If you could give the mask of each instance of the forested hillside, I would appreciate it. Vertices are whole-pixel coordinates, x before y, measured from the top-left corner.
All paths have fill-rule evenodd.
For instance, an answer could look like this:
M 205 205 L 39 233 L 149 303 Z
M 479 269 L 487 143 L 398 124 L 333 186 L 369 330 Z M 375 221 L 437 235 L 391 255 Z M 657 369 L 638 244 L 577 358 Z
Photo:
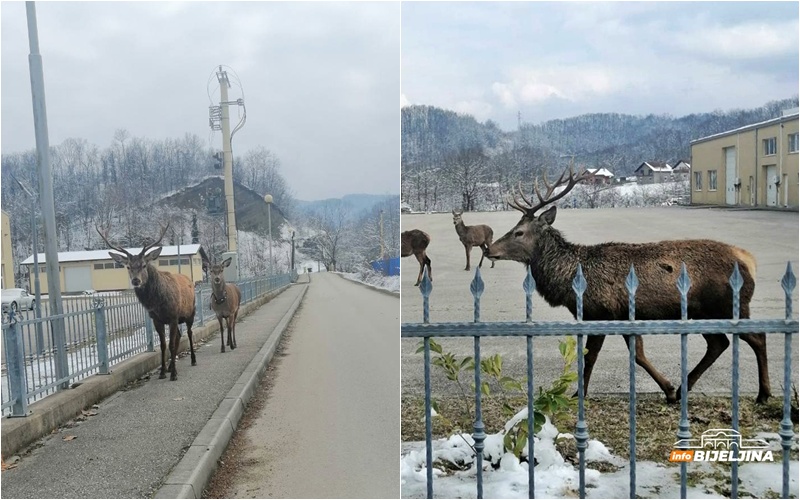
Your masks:
M 518 131 L 504 132 L 493 122 L 480 123 L 470 116 L 430 106 L 409 106 L 402 109 L 402 199 L 415 210 L 488 209 L 501 204 L 499 197 L 521 181 L 528 184 L 543 170 L 554 173 L 564 168 L 573 156 L 577 165 L 593 168 L 607 168 L 618 177 L 630 175 L 643 161 L 654 160 L 672 162 L 689 158 L 691 140 L 780 116 L 782 110 L 799 106 L 796 97 L 770 102 L 759 108 L 695 114 L 679 117 L 664 115 L 633 116 L 614 113 L 591 114 L 534 124 L 522 123 Z

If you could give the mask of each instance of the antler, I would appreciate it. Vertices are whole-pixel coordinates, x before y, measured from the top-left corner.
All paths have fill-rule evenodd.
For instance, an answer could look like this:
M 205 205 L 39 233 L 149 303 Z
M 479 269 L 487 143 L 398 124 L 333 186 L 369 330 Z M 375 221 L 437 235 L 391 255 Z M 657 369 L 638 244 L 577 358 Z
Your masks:
M 95 225 L 96 230 L 105 243 L 112 249 L 122 253 L 129 257 L 133 257 L 128 251 L 121 247 L 113 244 L 109 242 L 107 238 L 107 234 L 108 230 L 106 230 L 106 235 L 100 230 L 98 225 Z
M 565 196 L 573 189 L 575 185 L 582 181 L 594 177 L 593 173 L 583 169 L 576 174 L 571 162 L 570 166 L 564 171 L 556 182 L 551 185 L 548 181 L 546 171 L 543 175 L 542 179 L 547 189 L 544 196 L 540 193 L 538 182 L 534 183 L 534 191 L 540 202 L 535 205 L 525 197 L 520 181 L 519 193 L 526 205 L 522 204 L 515 194 L 513 200 L 508 202 L 509 206 L 531 217 L 541 208 L 558 200 Z M 565 184 L 565 188 L 558 193 L 554 195 L 555 189 Z
M 159 237 L 156 241 L 143 247 L 139 255 L 144 255 L 147 251 L 156 246 L 160 243 L 167 231 L 170 225 L 168 221 L 167 226 L 163 226 Z

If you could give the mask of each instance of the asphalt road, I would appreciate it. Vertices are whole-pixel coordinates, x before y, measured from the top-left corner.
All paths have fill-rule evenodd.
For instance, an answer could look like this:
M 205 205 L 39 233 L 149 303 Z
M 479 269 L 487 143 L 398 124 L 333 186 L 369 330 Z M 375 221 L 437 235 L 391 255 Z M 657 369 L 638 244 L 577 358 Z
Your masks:
M 157 369 L 151 372 L 149 379 L 136 382 L 98 404 L 95 415 L 86 416 L 82 421 L 73 421 L 36 443 L 28 453 L 21 453 L 17 467 L 2 472 L 2 498 L 150 498 L 155 493 L 236 382 L 239 377 L 273 332 L 306 284 L 295 284 L 237 323 L 237 350 L 220 353 L 219 336 L 213 335 L 206 344 L 196 346 L 197 366 L 191 366 L 189 356 L 182 356 L 177 360 L 178 380 L 158 379 Z
M 399 299 L 327 273 L 315 273 L 301 308 L 295 316 L 286 348 L 265 404 L 253 425 L 244 431 L 244 442 L 239 459 L 244 465 L 226 482 L 232 485 L 229 498 L 398 498 L 400 494 L 397 461 L 400 450 L 400 372 L 398 336 Z
M 751 318 L 784 318 L 784 292 L 779 284 L 789 260 L 798 274 L 798 213 L 790 212 L 663 207 L 580 210 L 559 210 L 554 224 L 570 242 L 592 244 L 608 241 L 643 242 L 673 239 L 709 238 L 743 247 L 755 255 L 758 267 L 755 293 L 751 305 Z M 430 322 L 472 321 L 472 297 L 468 288 L 481 253 L 479 248 L 472 249 L 472 271 L 466 273 L 464 250 L 454 230 L 451 213 L 438 214 L 402 214 L 402 230 L 420 229 L 432 236 L 427 255 L 432 259 L 433 287 L 430 302 Z M 486 259 L 481 272 L 486 287 L 481 299 L 481 321 L 517 321 L 525 319 L 525 299 L 522 287 L 525 271 L 522 264 L 498 260 L 493 270 Z M 628 352 L 621 338 L 607 338 L 593 372 L 588 393 L 619 393 L 628 391 Z M 680 381 L 680 340 L 676 335 L 645 338 L 645 350 L 650 360 L 677 388 Z M 415 258 L 404 258 L 401 266 L 402 322 L 422 322 L 422 300 L 415 283 L 419 268 Z M 525 371 L 525 339 L 482 339 L 482 356 L 500 353 L 504 358 L 504 372 L 521 378 Z M 548 385 L 561 369 L 557 339 L 538 339 L 534 341 L 535 385 Z M 417 340 L 402 339 L 402 385 L 404 394 L 420 394 L 423 390 L 423 371 L 422 354 L 415 354 Z M 729 394 L 731 386 L 731 352 L 729 348 L 696 384 L 693 393 Z M 519 221 L 519 211 L 466 213 L 462 217 L 467 225 L 489 224 L 497 241 Z M 783 375 L 783 337 L 770 337 L 767 342 L 772 395 L 781 394 Z M 757 370 L 753 351 L 742 341 L 740 360 L 740 387 L 743 394 L 755 394 L 757 390 Z M 552 308 L 537 294 L 534 298 L 534 318 L 549 320 L 572 320 L 567 308 Z M 472 356 L 472 340 L 439 339 L 444 348 L 460 356 Z M 689 339 L 689 363 L 693 368 L 705 351 L 705 342 L 699 337 Z M 642 368 L 637 368 L 638 392 L 660 392 L 658 387 Z M 453 390 L 450 382 L 433 369 L 432 389 L 437 395 Z M 793 363 L 796 382 L 798 359 L 797 336 L 795 336 Z M 794 290 L 794 318 L 798 310 L 798 292 Z

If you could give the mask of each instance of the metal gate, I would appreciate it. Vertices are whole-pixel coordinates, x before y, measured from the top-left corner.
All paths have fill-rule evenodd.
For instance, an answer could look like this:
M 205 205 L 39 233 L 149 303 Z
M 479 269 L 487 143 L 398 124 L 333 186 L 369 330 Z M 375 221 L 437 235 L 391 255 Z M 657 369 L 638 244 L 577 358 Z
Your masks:
M 687 298 L 691 283 L 684 263 L 676 285 L 681 297 L 681 320 L 636 321 L 635 316 L 635 295 L 638 283 L 633 264 L 625 284 L 629 294 L 629 321 L 599 321 L 583 322 L 583 294 L 588 286 L 579 263 L 572 286 L 576 296 L 577 321 L 533 321 L 532 297 L 536 286 L 529 267 L 522 286 L 526 299 L 526 321 L 481 323 L 480 318 L 480 298 L 485 288 L 478 267 L 470 287 L 474 300 L 474 321 L 470 323 L 429 323 L 429 316 L 432 285 L 425 271 L 419 287 L 423 300 L 423 323 L 402 323 L 401 334 L 403 338 L 423 338 L 424 353 L 427 497 L 433 499 L 432 434 L 430 357 L 430 339 L 434 337 L 474 337 L 475 417 L 473 439 L 476 452 L 477 498 L 483 498 L 482 464 L 485 434 L 481 411 L 481 337 L 527 337 L 528 457 L 534 454 L 533 367 L 533 337 L 577 335 L 578 391 L 578 414 L 575 435 L 579 458 L 579 498 L 586 498 L 585 458 L 590 428 L 584 414 L 584 341 L 586 335 L 617 335 L 630 336 L 653 335 L 681 335 L 681 415 L 678 425 L 677 439 L 687 444 L 691 438 L 687 405 L 688 351 L 688 335 L 693 334 L 732 334 L 732 427 L 738 433 L 739 377 L 739 334 L 784 334 L 783 414 L 779 432 L 783 452 L 782 498 L 789 497 L 789 459 L 794 433 L 790 414 L 793 334 L 798 331 L 798 321 L 792 319 L 792 293 L 796 285 L 796 278 L 789 262 L 781 283 L 785 296 L 785 317 L 781 319 L 739 319 L 740 293 L 743 281 L 737 264 L 729 281 L 733 294 L 733 320 L 688 320 Z M 635 342 L 631 342 L 629 352 L 630 498 L 636 498 L 636 432 Z M 687 498 L 687 462 L 680 462 L 680 498 Z M 738 478 L 738 463 L 733 461 L 731 471 L 731 498 L 737 498 Z M 528 496 L 534 498 L 535 470 L 528 464 Z

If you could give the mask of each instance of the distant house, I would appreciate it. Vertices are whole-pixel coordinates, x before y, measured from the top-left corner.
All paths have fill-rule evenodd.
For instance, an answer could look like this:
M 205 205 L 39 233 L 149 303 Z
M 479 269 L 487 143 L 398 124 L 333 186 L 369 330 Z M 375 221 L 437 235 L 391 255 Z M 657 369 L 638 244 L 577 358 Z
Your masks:
M 673 168 L 674 180 L 688 180 L 690 176 L 691 172 L 691 165 L 687 162 L 683 160 L 679 160 Z
M 125 267 L 111 259 L 107 250 L 58 252 L 61 291 L 65 293 L 76 293 L 91 289 L 99 291 L 131 289 L 129 277 Z M 180 262 L 180 273 L 190 278 L 194 282 L 203 280 L 203 266 L 202 261 L 206 253 L 202 246 L 197 244 L 190 244 L 179 246 L 164 246 L 159 257 L 154 263 L 158 270 L 178 273 Z M 40 265 L 40 285 L 43 290 L 47 290 L 46 259 L 45 254 L 39 254 L 38 258 Z M 29 268 L 30 289 L 33 289 L 34 274 L 33 263 L 33 254 L 20 264 Z M 141 247 L 125 249 L 136 256 L 141 251 Z
M 673 168 L 667 162 L 653 161 L 645 161 L 634 172 L 638 182 L 643 183 L 660 183 L 668 181 L 672 179 Z
M 614 178 L 614 174 L 608 170 L 604 168 L 597 168 L 595 169 L 589 168 L 586 169 L 595 176 L 587 181 L 587 183 L 598 184 L 610 184 Z

